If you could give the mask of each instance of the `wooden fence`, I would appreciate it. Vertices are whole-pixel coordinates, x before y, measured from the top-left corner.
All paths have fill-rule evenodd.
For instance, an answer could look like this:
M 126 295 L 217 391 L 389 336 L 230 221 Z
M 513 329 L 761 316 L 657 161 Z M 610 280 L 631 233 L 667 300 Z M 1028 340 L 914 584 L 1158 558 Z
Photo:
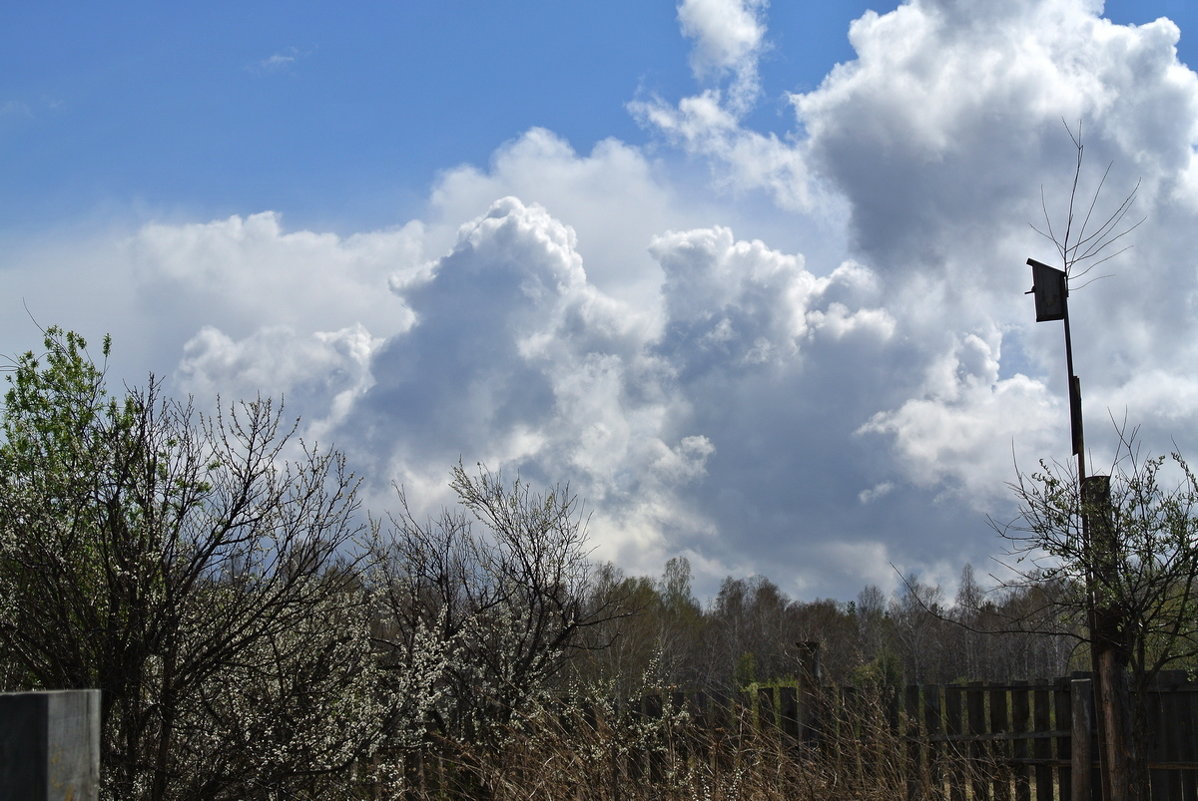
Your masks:
M 881 700 L 882 713 L 905 748 L 903 769 L 909 780 L 908 797 L 920 797 L 929 786 L 943 787 L 946 798 L 994 801 L 1057 801 L 1101 797 L 1097 760 L 1098 751 L 1091 683 L 1088 673 L 1066 678 L 1029 682 L 910 686 Z M 1147 750 L 1153 801 L 1198 801 L 1198 683 L 1183 670 L 1163 673 L 1148 693 L 1148 734 L 1141 746 Z M 825 688 L 803 694 L 795 687 L 759 687 L 754 696 L 742 693 L 735 700 L 753 707 L 753 720 L 773 724 L 784 734 L 818 746 L 822 738 L 851 739 L 854 718 L 860 719 L 861 691 L 851 688 Z
M 894 797 L 915 800 L 956 801 L 1076 801 L 1100 797 L 1091 685 L 1087 674 L 1067 678 L 1029 682 L 909 686 L 899 691 L 791 685 L 758 687 L 735 693 L 667 691 L 596 709 L 584 704 L 563 704 L 561 727 L 585 740 L 581 727 L 597 732 L 632 731 L 638 721 L 660 734 L 653 748 L 612 749 L 610 763 L 591 780 L 612 788 L 597 795 L 598 785 L 563 798 L 622 798 L 619 786 L 652 784 L 696 759 L 712 765 L 762 746 L 762 735 L 776 744 L 767 751 L 783 759 L 819 761 L 849 786 L 897 788 Z M 1148 749 L 1153 801 L 1198 801 L 1198 684 L 1181 672 L 1165 673 L 1149 693 Z M 455 797 L 453 760 L 427 751 L 409 766 L 412 784 L 443 798 Z

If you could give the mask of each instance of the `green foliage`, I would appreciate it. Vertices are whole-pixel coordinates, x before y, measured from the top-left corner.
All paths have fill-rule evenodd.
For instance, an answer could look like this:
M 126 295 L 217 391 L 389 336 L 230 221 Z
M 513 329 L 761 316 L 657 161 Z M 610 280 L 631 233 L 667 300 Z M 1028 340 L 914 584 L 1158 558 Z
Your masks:
M 1116 647 L 1124 664 L 1131 667 L 1138 683 L 1144 684 L 1165 667 L 1189 664 L 1198 654 L 1198 479 L 1180 453 L 1143 457 L 1132 433 L 1120 432 L 1120 448 L 1111 473 L 1109 502 L 1100 498 L 1081 499 L 1075 474 L 1041 461 L 1039 470 L 1013 485 L 1023 508 L 1020 523 L 1001 532 L 1014 544 L 1013 551 L 1032 565 L 1024 577 L 1052 591 L 1051 600 L 1065 614 L 1081 621 L 1090 603 L 1102 614 L 1114 615 L 1118 618 Z M 1081 523 L 1086 516 L 1091 522 L 1088 532 Z
M 751 651 L 746 651 L 739 656 L 734 669 L 733 680 L 736 686 L 742 688 L 746 688 L 755 684 L 758 680 L 758 670 L 757 659 L 755 653 Z
M 854 668 L 850 675 L 850 682 L 851 686 L 881 690 L 894 691 L 902 688 L 904 684 L 904 678 L 901 659 L 889 647 L 881 649 L 873 658 Z

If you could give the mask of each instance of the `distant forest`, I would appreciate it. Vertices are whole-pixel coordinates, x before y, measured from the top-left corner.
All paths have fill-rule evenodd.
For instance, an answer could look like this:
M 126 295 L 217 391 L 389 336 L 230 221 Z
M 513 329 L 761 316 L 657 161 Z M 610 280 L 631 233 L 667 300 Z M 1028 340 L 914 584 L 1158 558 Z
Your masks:
M 768 683 L 797 678 L 808 650 L 798 644 L 816 642 L 822 681 L 839 685 L 883 684 L 890 685 L 1052 678 L 1085 667 L 1089 649 L 1077 647 L 1081 629 L 1073 611 L 1058 606 L 1051 581 L 985 594 L 977 582 L 971 565 L 964 565 L 955 597 L 947 599 L 939 588 L 908 578 L 893 598 L 874 586 L 864 587 L 854 601 L 793 601 L 766 577 L 726 578 L 712 603 L 701 605 L 690 592 L 690 567 L 684 558 L 670 559 L 661 578 L 627 577 L 608 564 L 597 572 L 595 604 L 608 592 L 622 599 L 629 614 L 611 619 L 587 632 L 567 674 L 587 680 L 640 681 L 643 674 L 668 686 L 737 689 L 756 683 Z

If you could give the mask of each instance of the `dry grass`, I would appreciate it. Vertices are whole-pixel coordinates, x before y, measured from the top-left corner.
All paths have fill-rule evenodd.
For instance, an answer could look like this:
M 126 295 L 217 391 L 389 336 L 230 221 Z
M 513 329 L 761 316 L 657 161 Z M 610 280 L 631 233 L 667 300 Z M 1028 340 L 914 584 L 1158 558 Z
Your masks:
M 488 749 L 445 743 L 440 757 L 425 758 L 419 777 L 409 773 L 406 791 L 377 798 L 405 797 L 417 801 L 473 799 L 497 801 L 885 801 L 908 798 L 943 798 L 946 779 L 989 783 L 999 775 L 996 768 L 947 750 L 933 763 L 912 764 L 907 742 L 897 733 L 878 698 L 857 697 L 851 710 L 839 703 L 817 740 L 803 741 L 770 725 L 758 725 L 751 710 L 709 712 L 666 705 L 664 709 L 618 709 L 600 699 L 538 705 L 503 729 L 498 745 Z

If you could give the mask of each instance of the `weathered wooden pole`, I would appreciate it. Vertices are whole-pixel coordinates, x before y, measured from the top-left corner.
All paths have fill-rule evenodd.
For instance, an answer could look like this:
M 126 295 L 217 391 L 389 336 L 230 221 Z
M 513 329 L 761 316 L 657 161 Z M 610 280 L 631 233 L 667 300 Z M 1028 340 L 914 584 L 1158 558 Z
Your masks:
M 1089 630 L 1094 702 L 1096 708 L 1103 797 L 1109 801 L 1126 801 L 1130 796 L 1129 778 L 1131 749 L 1129 704 L 1121 643 L 1122 622 L 1119 611 L 1108 599 L 1099 601 L 1097 586 L 1112 586 L 1118 566 L 1115 559 L 1114 531 L 1111 525 L 1109 480 L 1108 476 L 1087 476 L 1084 454 L 1084 432 L 1079 378 L 1074 371 L 1066 273 L 1029 257 L 1027 264 L 1032 266 L 1037 322 L 1062 320 L 1064 328 L 1072 452 L 1076 456 L 1081 526 L 1081 557 L 1085 587 L 1087 626 Z
M 1118 599 L 1103 591 L 1103 581 L 1109 588 L 1118 572 L 1116 532 L 1112 518 L 1109 476 L 1090 476 L 1081 490 L 1090 532 L 1095 576 L 1101 582 L 1094 592 L 1093 623 L 1091 630 L 1092 648 L 1095 654 L 1094 672 L 1099 686 L 1098 714 L 1103 737 L 1099 745 L 1103 752 L 1104 773 L 1110 780 L 1110 799 L 1117 801 L 1147 797 L 1147 788 L 1142 786 L 1147 775 L 1136 778 L 1137 753 L 1144 745 L 1136 743 L 1132 733 L 1131 702 L 1127 670 L 1132 653 L 1126 630 L 1126 613 Z
M 99 784 L 100 690 L 60 690 L 53 691 L 0 694 L 0 798 L 27 801 L 97 801 Z

